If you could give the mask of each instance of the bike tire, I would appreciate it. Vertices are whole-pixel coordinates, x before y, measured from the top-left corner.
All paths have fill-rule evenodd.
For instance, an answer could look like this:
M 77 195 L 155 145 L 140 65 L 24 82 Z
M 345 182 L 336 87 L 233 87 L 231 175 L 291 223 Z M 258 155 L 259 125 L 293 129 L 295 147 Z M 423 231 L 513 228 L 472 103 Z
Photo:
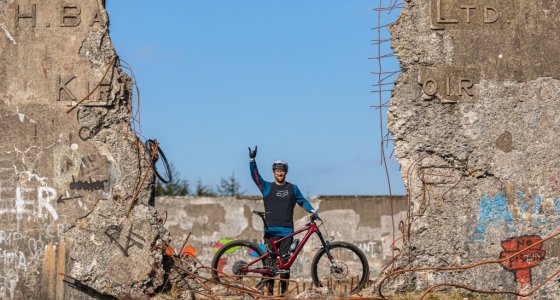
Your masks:
M 158 141 L 148 139 L 145 143 L 146 152 L 149 158 L 150 163 L 156 175 L 162 182 L 166 184 L 172 181 L 172 174 L 170 166 L 166 157 L 158 142 L 158 153 L 153 160 L 152 152 L 153 146 Z M 156 163 L 160 158 L 162 161 L 165 174 L 160 174 L 161 170 L 158 170 Z M 166 174 L 168 176 L 162 176 Z
M 264 254 L 261 248 L 256 244 L 252 242 L 244 240 L 236 240 L 223 245 L 214 256 L 211 264 L 212 270 L 211 269 L 212 278 L 217 282 L 224 281 L 219 278 L 231 276 L 230 278 L 236 278 L 239 280 L 243 280 L 243 274 L 235 274 L 233 267 L 237 264 L 247 263 L 256 259 Z M 254 266 L 263 268 L 263 260 L 253 265 Z
M 322 248 L 317 252 L 312 261 L 311 270 L 311 274 L 313 282 L 316 287 L 321 287 L 331 285 L 331 289 L 342 294 L 349 295 L 355 294 L 364 288 L 367 282 L 369 274 L 369 264 L 364 254 L 359 248 L 352 244 L 339 241 L 331 243 L 327 248 Z M 338 267 L 334 268 L 328 258 L 327 251 L 332 255 Z M 338 285 L 338 290 L 335 289 Z

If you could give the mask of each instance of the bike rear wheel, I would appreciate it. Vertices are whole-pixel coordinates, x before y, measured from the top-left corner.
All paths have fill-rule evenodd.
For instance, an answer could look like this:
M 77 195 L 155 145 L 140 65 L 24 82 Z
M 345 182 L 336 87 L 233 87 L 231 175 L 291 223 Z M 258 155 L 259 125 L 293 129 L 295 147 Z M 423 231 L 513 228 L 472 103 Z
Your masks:
M 264 254 L 261 248 L 256 244 L 252 242 L 243 240 L 237 240 L 228 243 L 219 249 L 212 261 L 212 276 L 215 281 L 218 282 L 237 284 L 241 283 L 248 286 L 255 287 L 260 280 L 261 275 L 242 272 L 240 269 Z M 251 269 L 263 269 L 263 259 L 251 265 Z
M 349 295 L 354 294 L 364 288 L 368 279 L 369 271 L 369 267 L 367 259 L 361 250 L 352 244 L 345 242 L 333 242 L 326 248 L 321 248 L 316 254 L 312 262 L 311 269 L 311 275 L 315 286 L 320 287 L 328 287 L 333 290 L 336 294 L 340 294 Z M 332 261 L 329 257 L 327 251 L 332 257 Z

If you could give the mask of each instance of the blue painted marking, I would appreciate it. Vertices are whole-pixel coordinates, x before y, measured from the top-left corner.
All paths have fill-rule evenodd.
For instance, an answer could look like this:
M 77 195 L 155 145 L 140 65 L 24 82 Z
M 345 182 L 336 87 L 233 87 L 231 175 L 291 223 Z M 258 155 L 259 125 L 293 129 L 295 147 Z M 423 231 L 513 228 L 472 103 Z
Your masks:
M 540 214 L 540 210 L 542 201 L 542 197 L 539 195 L 538 195 L 533 198 L 533 213 L 538 214 Z
M 529 205 L 527 201 L 525 201 L 525 195 L 523 192 L 519 192 L 518 195 L 518 196 L 520 200 L 519 209 L 520 207 L 520 212 L 523 214 L 527 213 Z
M 507 200 L 504 194 L 499 194 L 492 198 L 484 194 L 480 200 L 480 213 L 478 222 L 476 227 L 474 240 L 484 240 L 484 236 L 487 232 L 489 223 L 495 227 L 505 224 L 507 231 L 512 232 L 516 231 L 513 225 L 513 221 Z
M 560 214 L 560 199 L 558 198 L 554 198 L 553 201 L 554 201 L 554 205 L 556 213 Z
M 545 224 L 546 222 L 546 218 L 541 213 L 542 196 L 538 195 L 533 198 L 533 213 L 537 216 L 533 223 L 534 225 L 538 225 Z

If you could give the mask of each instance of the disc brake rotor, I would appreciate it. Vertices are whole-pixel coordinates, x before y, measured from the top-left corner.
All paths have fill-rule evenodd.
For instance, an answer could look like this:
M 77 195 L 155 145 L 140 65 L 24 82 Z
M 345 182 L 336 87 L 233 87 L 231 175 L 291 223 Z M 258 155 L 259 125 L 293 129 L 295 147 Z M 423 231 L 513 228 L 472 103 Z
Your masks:
M 331 265 L 330 270 L 332 276 L 337 279 L 341 279 L 345 278 L 348 274 L 348 267 L 345 263 L 341 262 L 337 262 L 336 264 Z

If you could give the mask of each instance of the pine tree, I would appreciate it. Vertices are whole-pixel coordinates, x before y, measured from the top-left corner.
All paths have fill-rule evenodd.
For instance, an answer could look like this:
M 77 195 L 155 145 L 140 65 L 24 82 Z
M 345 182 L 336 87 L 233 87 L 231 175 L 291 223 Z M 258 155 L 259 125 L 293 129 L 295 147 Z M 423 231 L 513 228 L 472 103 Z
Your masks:
M 163 183 L 159 180 L 157 180 L 156 185 L 155 196 L 185 196 L 190 194 L 189 183 L 186 179 L 181 179 L 181 175 L 179 171 L 175 169 L 174 165 L 170 165 L 170 169 L 172 173 L 173 180 L 167 184 Z
M 227 178 L 221 178 L 221 181 L 219 186 L 218 187 L 218 193 L 223 196 L 239 196 L 245 193 L 241 191 L 241 186 L 234 173 L 229 177 Z
M 216 196 L 216 194 L 212 188 L 212 187 L 205 185 L 203 185 L 200 179 L 197 182 L 196 188 L 195 191 L 195 195 L 200 197 L 207 196 L 209 197 Z

